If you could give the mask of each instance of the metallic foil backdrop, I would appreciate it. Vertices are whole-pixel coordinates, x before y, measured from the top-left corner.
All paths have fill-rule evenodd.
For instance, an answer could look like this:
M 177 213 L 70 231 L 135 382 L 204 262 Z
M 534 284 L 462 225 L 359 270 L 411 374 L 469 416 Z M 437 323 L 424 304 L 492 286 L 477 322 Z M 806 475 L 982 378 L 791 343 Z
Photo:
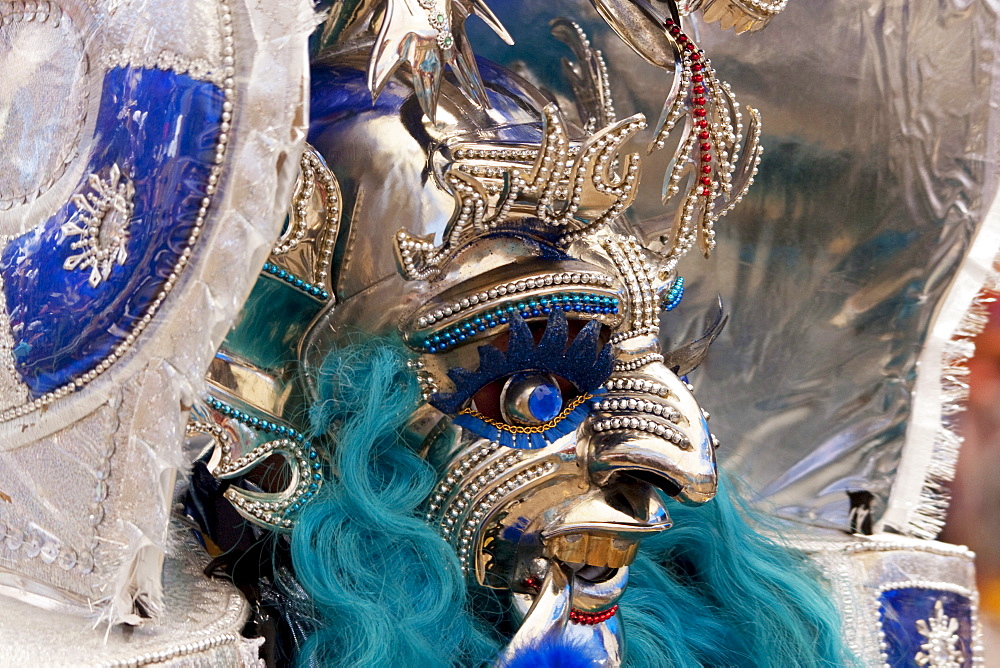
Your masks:
M 785 516 L 817 525 L 848 528 L 848 492 L 870 491 L 875 520 L 884 516 L 907 438 L 920 355 L 940 307 L 994 198 L 997 180 L 997 2 L 820 1 L 796 0 L 761 33 L 738 35 L 692 21 L 692 32 L 741 102 L 762 110 L 764 157 L 756 183 L 742 205 L 720 223 L 718 249 L 708 262 L 692 253 L 680 266 L 689 288 L 683 304 L 664 319 L 665 337 L 678 344 L 696 335 L 718 292 L 731 313 L 729 326 L 691 379 L 722 443 L 719 455 L 724 467 L 741 475 Z M 559 95 L 566 92 L 555 54 L 571 55 L 548 34 L 548 21 L 555 16 L 578 14 L 582 3 L 560 0 L 546 3 L 490 3 L 519 43 L 511 50 L 470 20 L 478 53 L 505 63 Z M 590 11 L 583 27 L 607 58 L 619 116 L 641 111 L 655 122 L 668 87 L 668 76 L 641 61 Z M 659 198 L 663 167 L 654 157 L 646 163 L 634 220 L 647 236 L 661 230 L 666 219 Z M 927 466 L 899 481 L 919 493 Z

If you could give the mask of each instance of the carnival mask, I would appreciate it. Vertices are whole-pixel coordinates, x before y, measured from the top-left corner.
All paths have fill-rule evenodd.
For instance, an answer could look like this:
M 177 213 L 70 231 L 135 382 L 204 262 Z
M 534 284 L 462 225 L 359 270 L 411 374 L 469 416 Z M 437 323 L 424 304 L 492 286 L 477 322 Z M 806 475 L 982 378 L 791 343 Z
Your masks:
M 676 228 L 645 243 L 625 218 L 639 185 L 640 157 L 622 150 L 646 125 L 642 115 L 616 120 L 600 58 L 576 26 L 567 20 L 553 29 L 584 64 L 577 68 L 577 91 L 590 93 L 578 110 L 560 109 L 529 83 L 486 60 L 477 63 L 482 105 L 447 79 L 437 81 L 434 118 L 427 114 L 427 93 L 415 96 L 404 72 L 386 80 L 372 104 L 364 50 L 313 70 L 312 124 L 301 184 L 284 234 L 264 271 L 271 289 L 313 274 L 320 279 L 291 287 L 310 294 L 309 308 L 295 311 L 306 334 L 297 352 L 305 368 L 319 368 L 324 356 L 363 335 L 401 338 L 424 393 L 408 427 L 441 477 L 423 509 L 426 519 L 454 549 L 463 572 L 478 586 L 511 591 L 519 627 L 506 653 L 554 639 L 592 645 L 614 665 L 622 659 L 622 633 L 616 611 L 641 540 L 670 528 L 669 500 L 698 505 L 714 497 L 717 483 L 714 440 L 686 377 L 721 326 L 720 320 L 694 348 L 663 352 L 658 339 L 660 312 L 674 308 L 684 292 L 676 261 L 697 243 L 706 253 L 714 246 L 712 224 L 742 192 L 758 156 L 753 132 L 743 148 L 739 108 L 677 27 L 660 34 L 677 45 L 677 83 L 691 92 L 693 107 L 669 102 L 650 149 L 661 148 L 673 127 L 684 127 L 681 158 L 665 179 L 665 196 L 682 193 Z M 317 453 L 293 438 L 282 447 L 247 438 L 239 461 L 212 462 L 225 477 L 278 454 L 294 461 L 287 489 L 271 496 L 233 489 L 230 497 L 248 518 L 290 528 L 295 512 L 319 487 Z M 228 342 L 238 355 L 221 354 L 209 381 L 236 397 L 235 378 L 249 376 L 238 360 L 261 348 L 260 317 L 254 345 L 244 345 L 239 324 Z M 273 389 L 272 415 L 294 415 L 285 403 L 293 393 Z M 271 380 L 290 376 L 276 368 Z

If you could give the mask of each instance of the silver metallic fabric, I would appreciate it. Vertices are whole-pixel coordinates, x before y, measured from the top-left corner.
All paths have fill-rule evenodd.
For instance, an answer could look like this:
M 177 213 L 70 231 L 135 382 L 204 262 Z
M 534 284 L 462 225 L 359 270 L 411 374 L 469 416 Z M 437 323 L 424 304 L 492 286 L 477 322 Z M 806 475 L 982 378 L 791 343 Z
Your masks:
M 174 549 L 164 562 L 163 579 L 165 592 L 161 623 L 148 623 L 138 628 L 125 626 L 95 629 L 91 620 L 40 608 L 25 602 L 5 598 L 0 606 L 0 631 L 4 639 L 4 650 L 0 662 L 4 666 L 77 666 L 91 668 L 121 668 L 153 664 L 175 668 L 240 667 L 255 668 L 260 664 L 256 657 L 260 641 L 243 639 L 241 631 L 249 615 L 249 606 L 238 590 L 224 581 L 207 579 L 202 572 L 207 560 L 197 543 L 190 538 L 180 538 L 181 527 L 174 524 Z
M 901 666 L 983 666 L 982 628 L 978 616 L 978 603 L 972 553 L 962 547 L 931 541 L 884 534 L 876 537 L 846 536 L 828 532 L 791 542 L 815 562 L 830 584 L 842 618 L 845 642 L 860 665 L 882 668 Z
M 286 2 L 280 10 L 238 0 L 95 2 L 12 2 L 0 8 L 0 346 L 0 589 L 17 598 L 115 623 L 160 613 L 163 596 L 160 580 L 175 473 L 189 465 L 181 451 L 187 411 L 202 386 L 205 370 L 258 273 L 267 248 L 279 232 L 303 139 L 306 44 L 312 9 L 304 2 Z

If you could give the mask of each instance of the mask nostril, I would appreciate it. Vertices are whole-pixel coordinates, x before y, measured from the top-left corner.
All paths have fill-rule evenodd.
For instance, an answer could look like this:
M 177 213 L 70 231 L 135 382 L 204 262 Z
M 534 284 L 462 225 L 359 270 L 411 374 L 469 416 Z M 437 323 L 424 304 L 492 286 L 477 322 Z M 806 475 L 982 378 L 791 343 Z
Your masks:
M 648 471 L 631 471 L 626 474 L 622 472 L 616 476 L 620 481 L 627 484 L 630 480 L 645 483 L 655 488 L 667 496 L 674 498 L 678 497 L 681 493 L 682 489 L 677 483 L 664 476 Z

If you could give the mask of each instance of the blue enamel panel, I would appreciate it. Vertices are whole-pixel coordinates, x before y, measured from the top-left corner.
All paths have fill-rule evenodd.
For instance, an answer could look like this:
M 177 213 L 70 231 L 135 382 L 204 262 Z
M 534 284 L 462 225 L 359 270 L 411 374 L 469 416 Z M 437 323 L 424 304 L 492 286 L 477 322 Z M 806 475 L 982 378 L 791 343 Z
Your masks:
M 972 665 L 972 606 L 968 597 L 955 592 L 921 588 L 899 588 L 881 593 L 879 600 L 888 659 L 887 663 L 894 668 L 908 668 L 919 666 L 915 657 L 922 651 L 921 645 L 926 644 L 929 639 L 918 630 L 917 620 L 922 620 L 927 624 L 933 622 L 936 616 L 935 605 L 940 599 L 944 613 L 948 618 L 957 620 L 957 629 L 954 633 L 959 639 L 956 647 L 965 659 L 963 665 Z
M 92 152 L 76 193 L 89 193 L 88 175 L 107 175 L 115 163 L 134 186 L 134 207 L 124 263 L 115 262 L 107 278 L 94 287 L 87 282 L 91 271 L 63 268 L 66 259 L 80 252 L 70 247 L 78 237 L 65 235 L 62 226 L 83 216 L 75 203 L 69 201 L 50 219 L 10 243 L 0 256 L 0 269 L 11 320 L 16 368 L 34 396 L 56 389 L 93 368 L 124 340 L 161 288 L 187 245 L 213 164 L 215 147 L 220 133 L 223 94 L 215 85 L 171 72 L 133 68 L 116 68 L 106 73 Z

